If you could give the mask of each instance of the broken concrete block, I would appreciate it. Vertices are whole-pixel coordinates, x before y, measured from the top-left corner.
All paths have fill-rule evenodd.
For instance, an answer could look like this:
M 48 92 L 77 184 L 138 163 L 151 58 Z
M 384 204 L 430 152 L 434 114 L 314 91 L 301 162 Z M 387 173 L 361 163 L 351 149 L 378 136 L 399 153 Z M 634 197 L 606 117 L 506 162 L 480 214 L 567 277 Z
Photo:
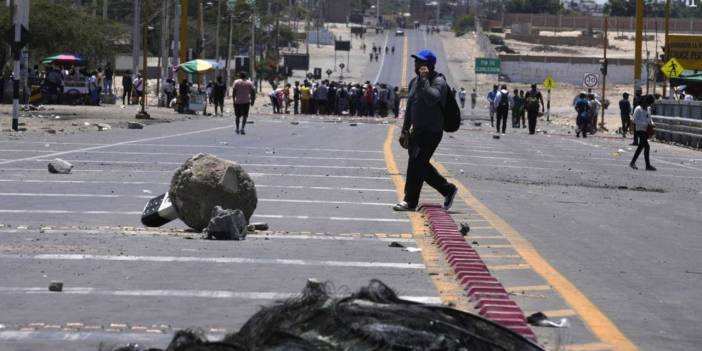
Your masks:
M 57 158 L 49 162 L 48 166 L 48 170 L 50 173 L 57 174 L 69 174 L 74 166 L 72 164 L 64 160 L 60 159 Z
M 63 287 L 63 283 L 58 281 L 52 281 L 49 286 L 49 291 L 56 292 L 61 292 Z
M 145 125 L 141 123 L 135 122 L 128 122 L 128 129 L 143 129 Z
M 482 123 L 480 122 L 474 122 L 474 126 L 479 127 L 480 127 Z
M 269 225 L 267 223 L 263 222 L 256 222 L 258 223 L 252 223 L 247 226 L 248 231 L 265 231 L 269 229 Z
M 299 125 L 299 122 L 297 121 L 292 121 L 291 124 L 294 125 Z
M 233 210 L 229 209 L 223 209 L 219 206 L 215 206 L 212 211 L 210 220 L 205 232 L 208 239 L 225 240 L 241 240 L 245 239 L 247 232 L 247 221 L 242 211 L 237 209 Z
M 495 139 L 500 139 L 500 135 L 493 135 L 492 138 Z
M 257 196 L 253 180 L 239 164 L 207 154 L 197 154 L 185 162 L 173 175 L 169 192 L 169 196 L 179 218 L 190 227 L 200 232 L 209 224 L 213 208 L 218 205 L 224 209 L 238 209 L 242 211 L 248 223 L 257 205 Z

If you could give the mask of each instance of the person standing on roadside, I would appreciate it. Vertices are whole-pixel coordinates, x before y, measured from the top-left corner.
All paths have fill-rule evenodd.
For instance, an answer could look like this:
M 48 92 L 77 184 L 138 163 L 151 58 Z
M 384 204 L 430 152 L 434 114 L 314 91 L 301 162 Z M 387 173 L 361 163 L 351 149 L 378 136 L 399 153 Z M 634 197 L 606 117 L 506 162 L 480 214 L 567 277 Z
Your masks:
M 137 103 L 140 104 L 143 98 L 144 92 L 144 82 L 141 73 L 138 73 L 136 78 L 134 79 L 133 84 L 134 88 L 137 98 Z
M 630 128 L 631 120 L 632 107 L 630 102 L 628 98 L 629 98 L 629 94 L 625 92 L 622 96 L 623 98 L 619 102 L 620 114 L 622 125 L 621 129 L 623 138 L 626 138 L 626 134 L 629 128 Z
M 475 87 L 470 94 L 471 102 L 471 115 L 474 110 L 477 102 L 477 93 Z
M 489 105 L 489 113 L 490 117 L 491 127 L 494 127 L 494 119 L 496 111 L 495 101 L 494 101 L 496 96 L 498 92 L 498 85 L 493 85 L 493 90 L 488 93 L 487 98 Z
M 190 109 L 189 110 L 190 92 L 190 84 L 186 77 L 184 78 L 179 86 L 180 109 L 178 113 L 188 113 Z
M 537 119 L 539 111 L 539 106 L 541 106 L 541 111 L 543 114 L 544 108 L 543 97 L 536 87 L 536 83 L 531 85 L 531 89 L 525 94 L 527 118 L 529 127 L 529 134 L 535 134 Z
M 212 89 L 212 95 L 214 106 L 214 112 L 216 117 L 219 106 L 220 116 L 223 116 L 223 112 L 224 100 L 226 93 L 226 89 L 227 89 L 226 85 L 223 81 L 222 76 L 218 76 L 214 85 Z
M 461 105 L 461 109 L 464 109 L 465 107 L 466 96 L 467 94 L 464 88 L 462 87 L 461 87 L 458 93 L 459 100 Z
M 295 115 L 299 114 L 300 93 L 300 84 L 299 80 L 294 82 L 293 93 L 293 111 Z
M 236 125 L 235 133 L 245 135 L 245 127 L 247 122 L 249 111 L 249 107 L 254 105 L 256 94 L 254 86 L 252 82 L 248 80 L 245 72 L 241 72 L 238 79 L 233 83 L 233 101 L 235 113 L 235 127 Z M 240 120 L 243 116 L 243 122 L 240 126 Z
M 304 114 L 309 114 L 310 102 L 312 95 L 310 84 L 308 81 L 304 81 L 303 85 L 300 89 L 300 94 L 301 94 L 300 98 L 301 104 L 301 113 Z
M 446 104 L 448 86 L 443 75 L 435 71 L 436 57 L 432 51 L 425 49 L 412 56 L 415 60 L 415 70 L 416 76 L 410 83 L 406 110 L 400 138 L 400 144 L 407 149 L 409 156 L 404 194 L 404 200 L 393 207 L 394 211 L 414 211 L 417 207 L 422 186 L 424 181 L 442 194 L 444 198 L 443 208 L 449 210 L 458 191 L 456 186 L 450 183 L 431 165 L 430 161 L 443 136 L 443 127 L 444 119 L 442 110 Z
M 122 85 L 123 91 L 122 98 L 123 106 L 129 105 L 131 104 L 133 83 L 132 79 L 131 72 L 128 71 L 122 78 Z
M 576 119 L 576 137 L 580 138 L 581 132 L 585 139 L 590 128 L 590 104 L 588 100 L 585 92 L 583 90 L 579 95 L 575 102 L 575 109 L 577 114 Z
M 113 82 L 114 72 L 112 68 L 110 63 L 108 62 L 105 67 L 104 74 L 104 92 L 107 94 L 112 95 L 113 93 Z
M 494 104 L 496 108 L 497 120 L 496 128 L 498 133 L 502 133 L 504 135 L 506 131 L 506 124 L 509 113 L 510 101 L 509 93 L 507 89 L 507 86 L 503 84 L 500 91 L 496 95 L 494 100 Z M 503 126 L 500 128 L 500 124 Z
M 649 156 L 650 150 L 650 146 L 648 142 L 648 127 L 655 126 L 648 108 L 653 104 L 655 100 L 651 94 L 641 98 L 640 104 L 635 109 L 633 115 L 633 122 L 636 128 L 635 132 L 639 142 L 637 149 L 629 165 L 633 169 L 639 169 L 636 165 L 636 161 L 643 149 L 646 166 L 645 169 L 649 171 L 656 171 L 656 168 L 651 165 Z

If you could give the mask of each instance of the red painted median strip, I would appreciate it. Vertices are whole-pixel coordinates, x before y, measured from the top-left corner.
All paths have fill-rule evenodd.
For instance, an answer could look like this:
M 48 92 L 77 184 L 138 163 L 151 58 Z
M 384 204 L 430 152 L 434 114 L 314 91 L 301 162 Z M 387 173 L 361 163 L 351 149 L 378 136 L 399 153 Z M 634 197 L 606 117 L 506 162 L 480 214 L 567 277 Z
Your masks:
M 536 341 L 536 336 L 526 323 L 526 319 L 523 312 L 515 302 L 511 300 L 507 292 L 500 282 L 490 273 L 486 265 L 477 253 L 459 232 L 457 225 L 447 211 L 437 204 L 422 204 L 419 209 L 426 216 L 434 238 L 434 243 L 443 251 L 448 262 L 454 270 L 461 285 L 466 291 L 468 298 L 473 302 L 480 315 L 501 324 L 526 337 Z

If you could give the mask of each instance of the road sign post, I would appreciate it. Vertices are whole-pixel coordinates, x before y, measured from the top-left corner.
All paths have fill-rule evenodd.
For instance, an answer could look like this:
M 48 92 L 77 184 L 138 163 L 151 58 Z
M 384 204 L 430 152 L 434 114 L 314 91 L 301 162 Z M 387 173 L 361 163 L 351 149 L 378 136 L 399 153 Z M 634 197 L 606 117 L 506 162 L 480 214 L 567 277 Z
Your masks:
M 550 101 L 551 91 L 556 85 L 556 83 L 550 75 L 544 80 L 543 85 L 547 90 L 547 104 L 546 111 L 547 121 L 550 121 Z
M 674 93 L 673 88 L 671 82 L 671 78 L 677 77 L 683 73 L 684 69 L 677 59 L 673 57 L 668 60 L 661 68 L 661 70 L 668 79 L 668 84 L 670 87 L 670 96 L 672 99 Z
M 498 77 L 499 82 L 499 75 L 501 72 L 501 60 L 498 58 L 475 58 L 475 74 L 496 74 Z M 475 83 L 477 89 L 477 75 L 476 77 Z

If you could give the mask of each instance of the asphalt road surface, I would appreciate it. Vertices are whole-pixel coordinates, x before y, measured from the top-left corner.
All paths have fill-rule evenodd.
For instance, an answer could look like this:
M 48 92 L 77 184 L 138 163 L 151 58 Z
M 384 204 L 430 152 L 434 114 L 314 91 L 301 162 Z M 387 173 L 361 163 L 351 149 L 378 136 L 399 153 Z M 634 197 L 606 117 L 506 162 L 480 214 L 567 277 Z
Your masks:
M 397 162 L 400 175 L 404 175 L 405 155 L 395 142 L 399 132 L 391 119 L 388 124 L 370 120 L 353 127 L 343 120 L 300 117 L 298 126 L 285 119 L 255 116 L 246 136 L 235 136 L 231 120 L 211 118 L 150 126 L 142 130 L 125 130 L 0 140 L 0 350 L 96 350 L 100 344 L 135 342 L 164 348 L 173 330 L 200 325 L 214 338 L 237 329 L 262 306 L 298 293 L 310 277 L 329 282 L 340 295 L 357 289 L 373 278 L 381 279 L 407 298 L 433 303 L 450 300 L 436 273 L 445 267 L 430 258 L 431 249 L 406 215 L 389 209 L 399 198 L 389 160 Z M 702 291 L 701 220 L 702 157 L 695 151 L 653 143 L 653 162 L 658 172 L 634 171 L 626 166 L 633 152 L 623 139 L 595 137 L 584 139 L 553 133 L 528 136 L 522 128 L 494 140 L 490 126 L 475 127 L 469 120 L 459 132 L 446 136 L 435 156 L 436 165 L 461 187 L 453 215 L 456 220 L 469 220 L 473 229 L 468 237 L 526 313 L 544 311 L 555 319 L 568 318 L 568 329 L 535 328 L 541 340 L 549 349 L 586 350 L 698 350 L 702 310 L 697 294 Z M 250 234 L 244 242 L 203 241 L 177 220 L 161 229 L 143 229 L 138 218 L 147 199 L 167 191 L 173 171 L 187 158 L 202 151 L 241 163 L 255 180 L 260 203 L 252 220 L 269 222 L 271 231 Z M 365 73 L 368 80 L 404 85 L 413 74 L 412 60 L 402 61 L 403 52 L 411 53 L 427 46 L 440 57 L 438 69 L 447 72 L 440 42 L 423 33 L 408 30 L 405 37 L 387 36 L 396 51 Z M 48 160 L 59 157 L 76 165 L 71 175 L 51 175 L 45 168 Z M 424 251 L 410 252 L 387 246 L 392 240 Z M 48 292 L 50 281 L 64 282 L 64 292 Z M 424 189 L 423 201 L 440 201 L 431 189 Z

